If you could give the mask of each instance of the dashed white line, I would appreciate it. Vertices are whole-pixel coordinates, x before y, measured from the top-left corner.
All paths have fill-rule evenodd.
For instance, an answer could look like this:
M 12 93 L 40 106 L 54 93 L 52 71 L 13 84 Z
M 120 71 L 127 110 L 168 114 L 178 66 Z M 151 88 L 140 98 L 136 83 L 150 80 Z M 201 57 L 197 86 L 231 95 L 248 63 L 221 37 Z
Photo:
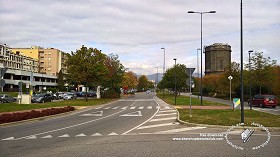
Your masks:
M 86 135 L 82 133 L 81 134 L 74 136 L 77 137 L 85 137 Z
M 98 133 L 96 133 L 92 135 L 90 136 L 102 136 L 102 134 Z
M 176 112 L 176 110 L 172 110 L 174 109 L 170 110 L 167 110 L 159 111 L 159 113 L 165 113 L 172 112 Z
M 152 109 L 152 106 L 148 106 L 147 109 Z
M 52 136 L 50 135 L 46 135 L 48 136 L 40 137 L 45 139 L 48 138 L 52 138 Z
M 138 108 L 140 109 L 144 109 L 144 107 L 142 106 L 140 107 Z
M 133 107 L 130 107 L 130 109 L 135 109 L 135 106 L 131 106 Z

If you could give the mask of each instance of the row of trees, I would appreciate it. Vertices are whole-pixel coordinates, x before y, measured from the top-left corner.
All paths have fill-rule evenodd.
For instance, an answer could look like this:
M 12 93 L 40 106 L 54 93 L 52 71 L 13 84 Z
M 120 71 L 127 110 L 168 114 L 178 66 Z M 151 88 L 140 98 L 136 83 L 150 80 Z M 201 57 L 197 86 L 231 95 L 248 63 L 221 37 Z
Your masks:
M 72 53 L 67 56 L 68 58 L 66 62 L 67 68 L 67 74 L 64 76 L 61 71 L 58 75 L 58 80 L 59 88 L 64 88 L 65 81 L 70 85 L 75 88 L 79 85 L 83 85 L 89 87 L 96 88 L 98 85 L 106 89 L 107 93 L 111 93 L 106 97 L 118 97 L 120 93 L 120 88 L 133 89 L 138 89 L 138 91 L 149 88 L 153 87 L 153 83 L 149 82 L 146 76 L 141 76 L 138 80 L 134 73 L 130 71 L 126 72 L 125 67 L 121 64 L 119 58 L 118 60 L 118 55 L 112 54 L 107 55 L 102 53 L 101 50 L 94 48 L 88 48 L 84 46 Z
M 280 66 L 277 66 L 276 61 L 271 59 L 270 57 L 264 58 L 262 52 L 255 52 L 251 58 L 251 69 L 248 60 L 248 64 L 245 64 L 245 70 L 243 71 L 244 93 L 246 98 L 248 98 L 250 91 L 250 78 L 252 82 L 252 95 L 261 93 L 264 94 L 274 94 L 280 97 Z M 203 86 L 203 95 L 212 96 L 229 97 L 230 86 L 230 82 L 228 78 L 230 75 L 233 76 L 232 83 L 232 94 L 236 97 L 240 97 L 240 64 L 234 62 L 221 74 L 213 74 L 204 76 L 202 80 Z M 174 91 L 175 83 L 175 72 L 176 74 L 176 84 L 178 92 L 188 90 L 189 87 L 186 81 L 189 76 L 187 76 L 186 71 L 187 70 L 186 66 L 182 64 L 179 64 L 167 70 L 162 80 L 158 83 L 158 88 L 167 88 Z M 193 78 L 195 83 L 194 94 L 198 94 L 200 90 L 200 78 Z
M 251 58 L 251 69 L 249 62 L 245 65 L 245 70 L 243 71 L 243 75 L 244 91 L 245 97 L 249 98 L 250 88 L 250 80 L 251 78 L 252 90 L 252 95 L 259 94 L 272 94 L 280 96 L 280 66 L 277 67 L 276 60 L 271 60 L 270 56 L 269 58 L 264 58 L 262 52 L 255 52 Z M 232 83 L 233 96 L 240 97 L 240 64 L 233 62 L 225 71 L 225 72 L 221 74 L 217 74 L 207 75 L 203 77 L 203 94 L 211 96 L 215 95 L 223 97 L 228 97 L 230 89 L 229 88 L 230 83 L 228 78 L 230 75 L 233 76 Z M 197 85 L 194 91 L 199 91 L 200 83 L 200 78 L 196 78 L 195 81 Z

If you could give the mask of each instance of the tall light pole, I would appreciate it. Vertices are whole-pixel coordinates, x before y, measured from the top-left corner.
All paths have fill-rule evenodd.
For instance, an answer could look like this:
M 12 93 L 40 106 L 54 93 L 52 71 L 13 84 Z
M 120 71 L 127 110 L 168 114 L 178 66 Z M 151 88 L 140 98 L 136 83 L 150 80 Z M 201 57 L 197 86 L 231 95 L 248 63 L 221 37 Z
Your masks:
M 243 16 L 242 9 L 243 7 L 242 0 L 241 0 L 240 7 L 240 21 L 241 19 L 240 24 L 240 43 L 241 59 L 241 73 L 240 77 L 241 87 L 241 123 L 244 124 L 244 99 L 243 84 Z
M 231 80 L 234 78 L 230 75 L 228 78 L 230 82 L 230 100 L 229 98 L 230 105 L 230 107 L 232 103 L 231 98 L 231 92 L 232 94 L 231 89 Z M 233 105 L 233 109 L 234 111 L 234 107 Z
M 165 48 L 160 48 L 164 50 L 164 56 L 163 69 L 163 76 L 164 78 L 165 68 Z M 164 81 L 162 82 L 163 84 L 163 97 L 164 99 L 164 94 L 165 90 Z
M 253 51 L 254 50 L 250 50 L 248 51 L 249 55 L 249 75 L 250 79 L 249 77 L 250 85 L 250 92 L 249 90 L 250 94 L 250 104 L 249 107 L 250 105 L 250 110 L 252 110 L 252 98 L 251 87 L 252 89 L 251 84 L 251 56 L 250 55 Z
M 212 13 L 216 13 L 216 11 L 202 12 L 188 11 L 188 13 L 196 13 L 201 15 L 201 49 L 200 47 L 201 51 L 201 72 L 200 87 L 201 101 L 201 107 L 202 105 L 202 98 L 203 100 L 202 95 L 202 51 L 203 53 L 202 44 L 203 46 L 202 41 L 202 16 L 203 14 Z
M 158 67 L 156 67 L 157 71 L 157 73 L 156 77 L 157 77 L 155 81 L 156 81 L 156 89 L 157 91 L 158 79 Z
M 175 79 L 175 105 L 176 107 L 176 103 L 177 91 L 176 82 L 177 84 L 176 73 L 176 60 L 178 59 L 174 58 L 173 60 L 175 61 L 174 73 L 175 77 L 174 75 Z
M 199 77 L 199 50 L 201 50 L 199 47 L 197 50 L 197 65 L 198 75 Z M 199 99 L 199 95 L 198 93 L 198 97 Z M 200 86 L 201 86 L 201 85 L 200 84 Z

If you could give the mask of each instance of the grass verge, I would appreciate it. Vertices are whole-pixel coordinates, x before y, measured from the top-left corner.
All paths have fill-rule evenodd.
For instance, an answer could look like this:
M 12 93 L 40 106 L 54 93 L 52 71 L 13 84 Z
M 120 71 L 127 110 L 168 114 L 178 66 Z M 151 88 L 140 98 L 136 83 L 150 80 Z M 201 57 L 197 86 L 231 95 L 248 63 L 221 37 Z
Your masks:
M 157 93 L 157 95 L 158 97 L 166 102 L 171 105 L 175 105 L 175 100 L 174 95 L 166 93 L 165 94 L 163 99 L 163 94 L 161 93 Z M 187 96 L 178 95 L 176 99 L 176 105 L 181 106 L 187 105 L 188 107 L 190 100 L 191 99 Z M 203 106 L 229 106 L 224 104 L 223 104 L 209 101 L 205 100 L 203 100 Z M 192 98 L 191 101 L 193 106 L 200 106 L 200 99 L 196 98 Z
M 19 111 L 26 110 L 36 109 L 45 108 L 55 107 L 74 106 L 93 106 L 103 104 L 116 100 L 117 99 L 88 99 L 87 103 L 85 100 L 78 99 L 80 100 L 70 100 L 53 102 L 34 104 L 24 104 L 10 103 L 6 103 L 0 104 L 0 113 L 7 112 Z
M 183 121 L 193 123 L 201 124 L 218 125 L 230 126 L 233 125 L 240 123 L 240 119 L 241 111 L 239 110 L 231 111 L 233 110 L 201 110 L 193 109 L 192 112 L 192 117 L 188 116 L 190 115 L 190 110 L 188 109 L 178 109 L 178 110 L 180 114 L 180 119 Z M 244 120 L 246 125 L 249 125 L 254 122 L 257 123 L 261 124 L 266 127 L 280 127 L 280 115 L 274 115 L 257 111 L 251 110 L 245 110 L 244 112 L 245 118 Z

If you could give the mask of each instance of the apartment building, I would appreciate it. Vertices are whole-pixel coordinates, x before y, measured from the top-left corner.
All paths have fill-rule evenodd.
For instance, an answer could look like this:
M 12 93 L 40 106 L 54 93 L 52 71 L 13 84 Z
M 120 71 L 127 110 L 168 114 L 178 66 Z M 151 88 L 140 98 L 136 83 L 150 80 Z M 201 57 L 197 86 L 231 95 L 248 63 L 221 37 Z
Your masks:
M 23 54 L 25 53 L 15 52 L 17 53 L 12 52 L 10 48 L 6 45 L 4 44 L 0 44 L 0 69 L 6 68 L 8 69 L 4 75 L 1 79 L 4 79 L 5 83 L 5 87 L 2 87 L 2 91 L 18 91 L 19 86 L 18 86 L 20 81 L 27 85 L 32 85 L 34 91 L 40 91 L 45 87 L 56 87 L 57 85 L 57 76 L 50 75 L 39 73 L 38 62 L 38 60 L 25 55 Z
M 12 48 L 11 51 L 17 54 L 22 54 L 26 56 L 31 57 L 35 59 L 38 59 L 38 72 L 50 75 L 57 76 L 57 72 L 58 74 L 61 69 L 63 73 L 66 73 L 66 64 L 65 64 L 67 57 L 67 53 L 63 52 L 58 49 L 52 48 L 44 48 L 37 46 L 33 46 L 30 48 Z

